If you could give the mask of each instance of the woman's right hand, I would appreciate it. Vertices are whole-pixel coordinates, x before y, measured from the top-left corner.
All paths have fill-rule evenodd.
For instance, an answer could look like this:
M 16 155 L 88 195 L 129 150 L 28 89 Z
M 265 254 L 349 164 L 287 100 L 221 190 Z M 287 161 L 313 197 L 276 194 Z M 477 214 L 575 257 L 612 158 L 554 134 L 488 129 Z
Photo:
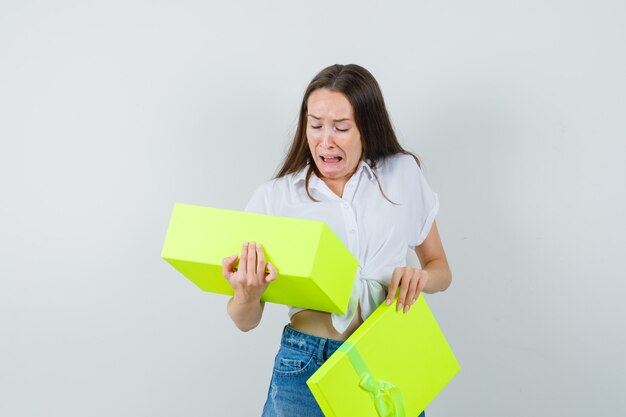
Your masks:
M 247 304 L 253 302 L 258 303 L 262 295 L 270 283 L 276 279 L 277 273 L 273 265 L 265 260 L 263 249 L 259 243 L 249 242 L 244 242 L 236 271 L 234 270 L 236 262 L 238 258 L 237 254 L 224 259 L 222 263 L 222 273 L 234 291 L 234 301 L 238 304 Z M 266 274 L 266 266 L 270 272 Z

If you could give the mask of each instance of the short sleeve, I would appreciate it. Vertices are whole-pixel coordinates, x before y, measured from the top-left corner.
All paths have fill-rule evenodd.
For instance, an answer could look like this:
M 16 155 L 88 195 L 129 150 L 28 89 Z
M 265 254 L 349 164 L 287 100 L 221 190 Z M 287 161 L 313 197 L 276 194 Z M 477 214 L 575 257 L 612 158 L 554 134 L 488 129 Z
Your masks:
M 284 189 L 286 184 L 282 177 L 278 179 L 273 179 L 262 184 L 256 189 L 248 201 L 244 209 L 247 212 L 270 215 L 279 215 L 276 211 L 281 205 L 283 199 Z
M 270 214 L 270 210 L 266 193 L 267 184 L 263 184 L 257 188 L 247 203 L 244 210 L 247 212 L 251 212 L 261 214 Z
M 439 202 L 438 195 L 432 191 L 420 168 L 412 157 L 404 159 L 405 164 L 408 196 L 408 205 L 407 221 L 408 229 L 407 242 L 410 247 L 413 247 L 421 245 L 429 233 L 439 208 Z

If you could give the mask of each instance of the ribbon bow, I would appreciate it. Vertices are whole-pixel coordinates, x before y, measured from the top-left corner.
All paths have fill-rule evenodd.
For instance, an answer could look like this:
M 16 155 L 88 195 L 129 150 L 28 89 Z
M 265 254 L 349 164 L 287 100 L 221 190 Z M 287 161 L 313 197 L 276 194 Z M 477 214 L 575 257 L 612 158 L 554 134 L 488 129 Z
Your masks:
M 400 389 L 390 382 L 384 381 L 376 381 L 371 374 L 366 374 L 361 378 L 360 387 L 369 392 L 375 404 L 376 410 L 380 417 L 404 417 L 405 415 L 403 398 Z
M 354 345 L 345 342 L 340 346 L 339 350 L 344 351 L 347 355 L 353 367 L 360 377 L 360 387 L 369 393 L 374 403 L 377 413 L 379 417 L 405 417 L 404 402 L 400 389 L 390 382 L 386 381 L 377 381 L 374 377 L 360 354 Z

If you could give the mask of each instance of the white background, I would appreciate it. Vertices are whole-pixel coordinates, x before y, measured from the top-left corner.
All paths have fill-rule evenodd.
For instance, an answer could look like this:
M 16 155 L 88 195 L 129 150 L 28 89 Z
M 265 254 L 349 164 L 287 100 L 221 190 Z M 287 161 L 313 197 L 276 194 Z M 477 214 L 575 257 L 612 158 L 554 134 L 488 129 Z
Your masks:
M 159 257 L 173 203 L 178 202 L 241 209 L 254 189 L 274 174 L 293 133 L 302 92 L 315 73 L 332 63 L 357 63 L 369 69 L 379 81 L 402 144 L 422 157 L 426 176 L 442 202 L 437 221 L 454 275 L 450 290 L 427 298 L 463 368 L 428 409 L 429 416 L 623 416 L 626 411 L 624 296 L 626 140 L 626 4 L 622 1 L 352 1 L 348 2 L 72 1 L 0 1 L 0 416 L 249 416 L 260 415 L 282 326 L 287 322 L 286 306 L 269 305 L 260 328 L 246 334 L 238 332 L 225 313 L 226 297 L 200 291 Z

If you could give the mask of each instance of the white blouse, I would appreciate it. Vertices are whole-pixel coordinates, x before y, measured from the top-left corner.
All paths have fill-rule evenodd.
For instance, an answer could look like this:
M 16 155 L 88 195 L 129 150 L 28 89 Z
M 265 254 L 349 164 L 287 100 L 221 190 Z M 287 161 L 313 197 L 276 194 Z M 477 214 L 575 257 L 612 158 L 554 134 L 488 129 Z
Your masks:
M 259 186 L 244 209 L 249 212 L 322 221 L 326 223 L 347 247 L 359 263 L 357 277 L 354 284 L 346 314 L 332 314 L 333 327 L 343 334 L 354 318 L 359 304 L 363 321 L 384 301 L 394 268 L 406 266 L 407 247 L 413 249 L 421 244 L 428 234 L 439 207 L 438 196 L 430 188 L 414 158 L 410 155 L 396 154 L 379 161 L 375 171 L 378 181 L 369 165 L 361 161 L 355 173 L 346 184 L 342 198 L 336 195 L 313 172 L 309 182 L 309 191 L 318 202 L 312 201 L 307 195 L 305 188 L 305 178 L 308 166 L 299 172 L 271 180 Z M 305 309 L 289 307 L 289 317 Z M 378 182 L 384 193 L 394 204 L 385 199 L 380 190 Z

